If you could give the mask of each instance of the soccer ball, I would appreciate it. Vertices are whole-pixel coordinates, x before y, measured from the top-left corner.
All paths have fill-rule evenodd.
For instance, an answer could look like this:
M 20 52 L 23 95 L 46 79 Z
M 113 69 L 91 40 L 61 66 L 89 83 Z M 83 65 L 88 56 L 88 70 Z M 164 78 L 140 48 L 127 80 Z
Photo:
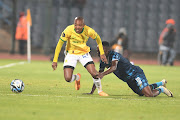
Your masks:
M 23 91 L 25 86 L 22 80 L 17 79 L 13 80 L 10 84 L 10 88 L 12 92 L 19 93 Z

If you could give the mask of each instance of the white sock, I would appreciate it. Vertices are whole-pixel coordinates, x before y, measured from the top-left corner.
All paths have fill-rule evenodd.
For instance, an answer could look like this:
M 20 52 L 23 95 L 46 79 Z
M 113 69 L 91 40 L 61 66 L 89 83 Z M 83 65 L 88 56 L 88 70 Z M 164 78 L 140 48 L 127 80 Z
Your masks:
M 97 89 L 98 89 L 98 93 L 102 92 L 101 79 L 100 78 L 96 79 L 93 78 L 94 83 Z
M 79 79 L 79 76 L 77 75 L 72 75 L 72 78 L 70 82 L 72 82 Z

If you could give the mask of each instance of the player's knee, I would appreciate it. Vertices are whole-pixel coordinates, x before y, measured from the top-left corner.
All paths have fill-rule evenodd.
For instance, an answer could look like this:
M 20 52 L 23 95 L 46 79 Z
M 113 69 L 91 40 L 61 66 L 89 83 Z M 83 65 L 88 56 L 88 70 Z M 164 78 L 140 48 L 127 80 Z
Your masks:
M 65 79 L 67 82 L 71 82 L 72 77 L 65 77 Z
M 145 95 L 145 97 L 154 97 L 153 94 L 149 93 L 147 93 L 143 95 Z
M 97 72 L 93 72 L 91 73 L 90 73 L 93 78 L 96 79 L 97 79 L 98 73 Z

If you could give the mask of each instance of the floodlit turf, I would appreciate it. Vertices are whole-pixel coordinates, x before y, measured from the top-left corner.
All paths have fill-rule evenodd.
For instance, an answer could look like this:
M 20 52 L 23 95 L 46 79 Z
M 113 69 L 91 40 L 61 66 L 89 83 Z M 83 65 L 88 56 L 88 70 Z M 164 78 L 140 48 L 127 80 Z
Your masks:
M 32 63 L 19 64 L 8 68 L 4 68 L 0 69 L 0 120 L 70 120 L 138 120 L 179 120 L 180 118 L 180 67 L 169 67 L 146 65 L 140 65 L 143 69 L 150 84 L 161 80 L 165 77 L 168 81 L 167 87 L 174 93 L 174 98 L 167 97 L 166 95 L 162 94 L 154 98 L 140 97 L 132 92 L 125 83 L 120 80 L 113 74 L 104 77 L 102 81 L 103 91 L 109 94 L 109 97 L 100 97 L 97 93 L 97 91 L 95 91 L 94 95 L 83 95 L 83 93 L 90 92 L 93 82 L 91 77 L 86 70 L 81 64 L 78 64 L 74 72 L 75 73 L 79 72 L 82 76 L 81 83 L 81 87 L 79 91 L 76 91 L 74 87 L 74 83 L 69 83 L 65 82 L 63 75 L 63 70 L 62 63 L 58 63 L 58 67 L 56 71 L 53 71 L 51 67 L 51 62 L 32 61 Z M 10 82 L 17 78 L 22 80 L 25 84 L 25 88 L 23 92 L 19 94 L 12 93 L 10 90 Z M 0 66 L 3 66 L 7 64 L 14 63 L 23 62 L 16 60 L 0 60 Z M 98 64 L 96 64 L 96 68 L 98 68 Z

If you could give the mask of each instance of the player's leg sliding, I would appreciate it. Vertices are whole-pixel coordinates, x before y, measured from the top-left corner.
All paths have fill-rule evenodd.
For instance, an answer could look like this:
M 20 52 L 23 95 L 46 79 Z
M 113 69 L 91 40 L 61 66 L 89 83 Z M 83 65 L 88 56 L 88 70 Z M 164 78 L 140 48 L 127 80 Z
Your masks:
M 166 87 L 167 82 L 164 78 L 161 82 L 164 84 L 162 86 Z
M 167 81 L 164 79 L 161 81 L 150 85 L 150 86 L 154 94 L 155 89 L 156 90 L 160 91 L 159 92 L 159 94 L 158 95 L 162 93 L 163 93 L 170 97 L 173 97 L 173 95 L 171 91 L 166 88 Z M 159 88 L 158 89 L 158 87 L 159 87 Z M 156 95 L 155 94 L 155 96 L 156 96 Z
M 159 95 L 161 92 L 165 94 L 169 97 L 173 97 L 173 93 L 169 90 L 163 86 L 161 86 L 158 88 L 156 89 L 159 91 Z
M 166 87 L 167 82 L 164 78 L 162 81 L 158 82 L 155 83 L 150 85 L 150 86 L 152 90 L 158 88 L 159 86 L 163 86 Z
M 108 94 L 102 91 L 101 80 L 100 78 L 96 79 L 93 78 L 94 83 L 96 87 L 98 90 L 98 94 L 101 96 L 110 96 Z

